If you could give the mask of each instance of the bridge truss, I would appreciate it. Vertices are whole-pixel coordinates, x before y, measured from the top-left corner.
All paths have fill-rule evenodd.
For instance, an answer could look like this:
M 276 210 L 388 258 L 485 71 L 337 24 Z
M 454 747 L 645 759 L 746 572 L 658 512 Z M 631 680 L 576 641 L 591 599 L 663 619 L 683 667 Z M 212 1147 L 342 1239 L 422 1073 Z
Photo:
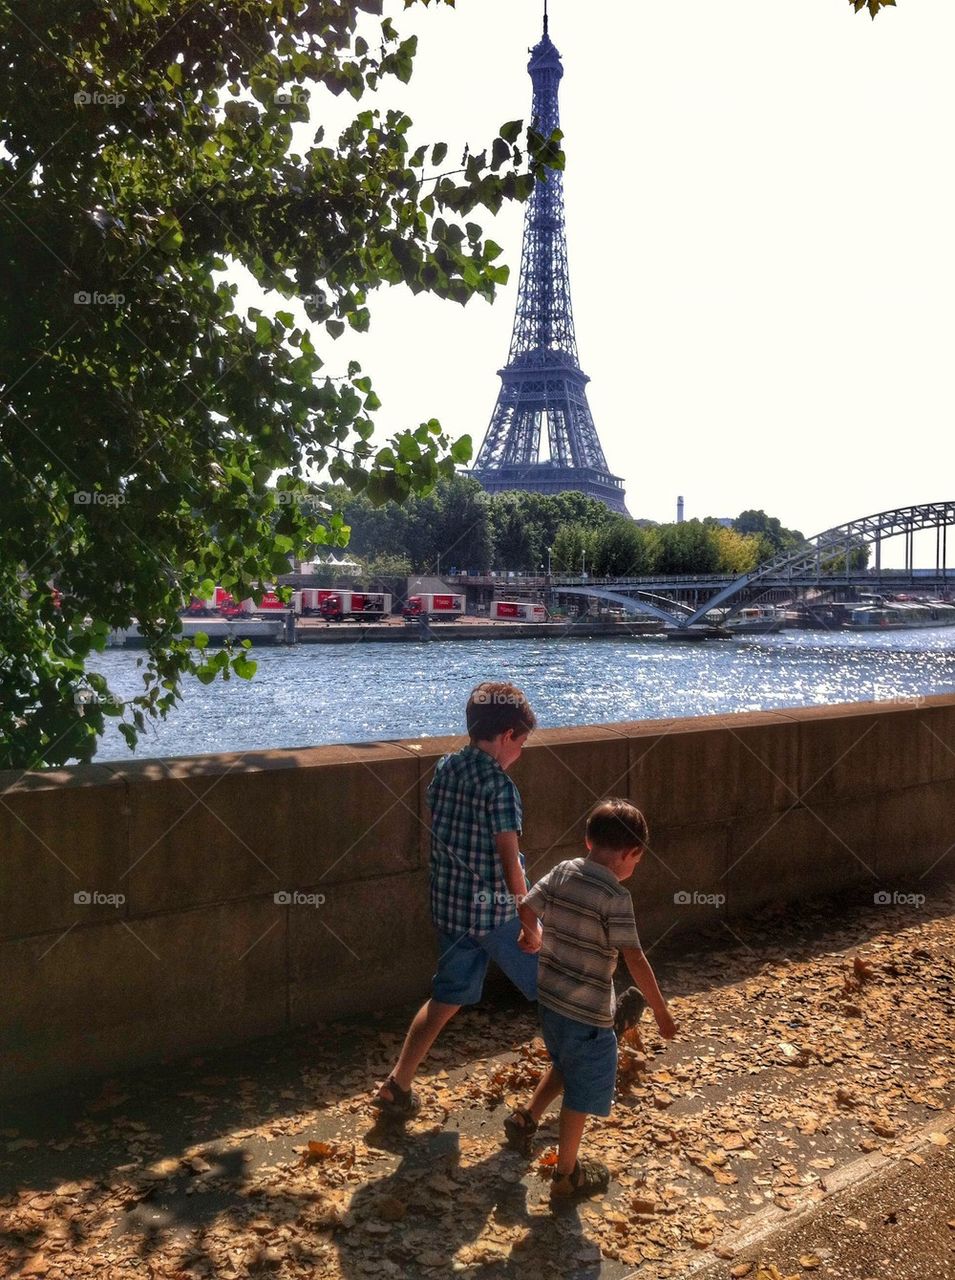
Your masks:
M 881 546 L 883 541 L 900 536 L 905 537 L 905 569 L 911 573 L 914 562 L 914 534 L 933 527 L 936 531 L 936 568 L 943 573 L 947 562 L 947 528 L 955 525 L 955 500 L 899 508 L 863 517 L 813 537 L 794 550 L 785 552 L 765 562 L 716 591 L 709 600 L 694 610 L 677 602 L 653 603 L 659 596 L 641 599 L 650 592 L 637 586 L 612 590 L 606 588 L 556 587 L 559 593 L 599 598 L 614 603 L 635 613 L 647 614 L 682 629 L 700 624 L 711 611 L 736 600 L 729 613 L 735 612 L 745 602 L 737 597 L 762 583 L 804 585 L 807 579 L 835 585 L 844 575 L 831 572 L 832 563 L 844 559 L 846 581 L 856 581 L 860 575 L 850 569 L 850 556 L 863 545 L 873 545 L 875 549 L 875 572 L 881 574 Z M 623 594 L 628 589 L 636 594 Z

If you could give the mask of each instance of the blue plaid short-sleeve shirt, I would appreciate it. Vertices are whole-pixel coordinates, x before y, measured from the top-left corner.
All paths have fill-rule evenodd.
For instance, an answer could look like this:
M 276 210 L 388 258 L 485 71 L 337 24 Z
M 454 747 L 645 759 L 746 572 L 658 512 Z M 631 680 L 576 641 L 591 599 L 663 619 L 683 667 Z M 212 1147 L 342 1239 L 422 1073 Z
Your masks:
M 435 927 L 452 937 L 464 933 L 482 934 L 499 927 L 517 914 L 495 847 L 495 836 L 502 832 L 522 830 L 522 807 L 518 789 L 497 762 L 482 749 L 470 745 L 439 760 L 427 794 L 432 814 L 430 870 L 431 910 Z

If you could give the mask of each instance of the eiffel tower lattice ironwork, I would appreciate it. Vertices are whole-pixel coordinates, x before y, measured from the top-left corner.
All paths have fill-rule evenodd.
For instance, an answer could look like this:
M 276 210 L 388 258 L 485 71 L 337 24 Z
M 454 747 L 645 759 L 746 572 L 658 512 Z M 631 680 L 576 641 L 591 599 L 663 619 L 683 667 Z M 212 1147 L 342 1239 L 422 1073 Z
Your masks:
M 535 185 L 526 212 L 518 297 L 508 363 L 499 373 L 502 384 L 492 417 L 471 474 L 489 492 L 520 490 L 552 494 L 576 490 L 602 501 L 613 510 L 627 515 L 623 481 L 610 473 L 591 415 L 586 393 L 588 379 L 579 366 L 571 300 L 561 171 L 551 171 Z M 543 39 L 532 49 L 528 69 L 533 85 L 533 115 L 536 128 L 546 136 L 559 126 L 558 90 L 563 71 L 560 55 L 550 38 L 545 7 Z M 541 457 L 541 443 L 546 443 L 548 456 Z

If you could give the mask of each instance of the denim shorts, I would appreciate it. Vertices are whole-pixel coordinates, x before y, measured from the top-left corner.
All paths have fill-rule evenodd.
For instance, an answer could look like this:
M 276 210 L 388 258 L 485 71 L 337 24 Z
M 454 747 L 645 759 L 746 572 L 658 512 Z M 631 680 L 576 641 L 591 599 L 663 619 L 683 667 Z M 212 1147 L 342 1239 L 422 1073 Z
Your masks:
M 453 937 L 438 931 L 438 966 L 432 982 L 432 997 L 439 1002 L 456 1005 L 476 1004 L 482 997 L 485 978 L 489 964 L 492 959 L 528 1000 L 536 1000 L 538 956 L 520 950 L 516 943 L 522 924 L 517 916 L 488 933 L 477 935 L 467 933 Z
M 616 1079 L 618 1049 L 616 1036 L 612 1027 L 599 1027 L 577 1021 L 541 1005 L 539 1011 L 542 1034 L 552 1062 L 564 1079 L 563 1105 L 570 1110 L 598 1116 L 610 1115 Z

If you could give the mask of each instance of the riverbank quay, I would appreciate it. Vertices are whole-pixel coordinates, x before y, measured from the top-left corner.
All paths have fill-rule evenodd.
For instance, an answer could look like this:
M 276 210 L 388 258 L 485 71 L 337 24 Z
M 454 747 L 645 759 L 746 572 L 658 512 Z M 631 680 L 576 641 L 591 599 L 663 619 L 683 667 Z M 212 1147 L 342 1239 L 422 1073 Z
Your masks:
M 315 619 L 297 620 L 295 638 L 297 643 L 346 644 L 377 642 L 414 642 L 469 640 L 545 639 L 554 640 L 603 637 L 620 638 L 655 635 L 664 631 L 663 624 L 652 619 L 630 621 L 578 619 L 541 623 L 505 623 L 474 619 L 446 622 L 430 622 L 426 624 L 398 622 L 377 624 L 331 623 Z
M 622 638 L 655 635 L 665 631 L 664 624 L 654 619 L 615 620 L 579 618 L 541 623 L 516 623 L 467 618 L 452 622 L 407 623 L 402 618 L 372 623 L 346 622 L 338 623 L 311 617 L 300 618 L 284 612 L 280 617 L 228 620 L 212 617 L 183 619 L 182 630 L 186 639 L 202 633 L 212 649 L 227 643 L 237 645 L 248 640 L 253 647 L 295 644 L 351 644 L 376 642 L 397 643 L 482 639 L 502 640 L 513 639 Z M 146 648 L 146 641 L 135 626 L 110 633 L 110 648 Z M 718 628 L 707 628 L 707 638 L 726 638 L 730 634 Z
M 9 1103 L 0 1135 L 0 1271 L 5 1275 L 163 1280 L 280 1278 L 434 1280 L 643 1279 L 815 1276 L 828 1280 L 934 1280 L 949 1276 L 948 1227 L 911 1234 L 928 1192 L 938 1201 L 955 1146 L 955 1068 L 950 1037 L 955 1007 L 955 886 L 930 876 L 883 904 L 861 889 L 790 907 L 768 906 L 741 921 L 715 923 L 692 943 L 662 938 L 650 954 L 679 1026 L 678 1039 L 664 1043 L 648 1021 L 641 1045 L 623 1045 L 614 1113 L 588 1123 L 585 1146 L 615 1172 L 608 1194 L 575 1206 L 550 1207 L 547 1177 L 555 1156 L 556 1111 L 539 1130 L 529 1161 L 501 1147 L 501 1123 L 512 1104 L 525 1100 L 546 1061 L 532 1008 L 502 985 L 448 1026 L 418 1077 L 423 1109 L 402 1131 L 376 1125 L 368 1098 L 392 1063 L 414 1004 L 397 1005 L 377 1017 L 334 1022 Z M 872 1193 L 873 1178 L 892 1192 L 878 1201 L 879 1220 L 859 1197 Z M 861 1250 L 870 1232 L 890 1265 L 874 1265 Z M 915 1269 L 895 1270 L 891 1248 L 903 1244 Z M 852 1238 L 857 1252 L 848 1258 L 841 1235 Z

